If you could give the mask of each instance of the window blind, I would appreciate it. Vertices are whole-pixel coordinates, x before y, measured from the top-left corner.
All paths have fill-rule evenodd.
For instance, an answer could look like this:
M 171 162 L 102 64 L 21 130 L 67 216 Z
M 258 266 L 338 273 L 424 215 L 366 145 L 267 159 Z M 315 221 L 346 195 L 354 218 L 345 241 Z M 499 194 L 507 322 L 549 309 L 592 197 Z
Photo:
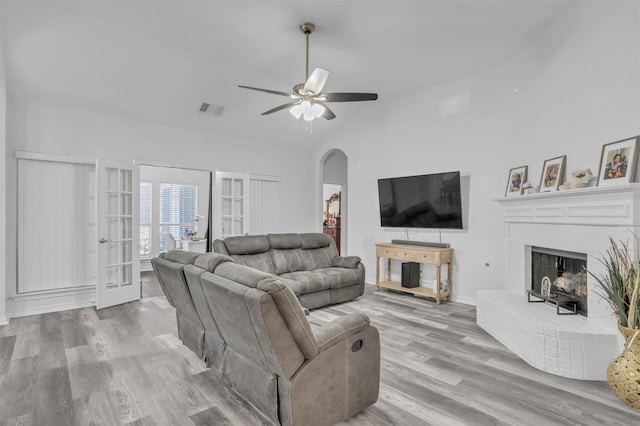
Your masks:
M 197 202 L 197 186 L 171 183 L 160 183 L 160 197 L 159 201 L 160 217 L 160 251 L 163 252 L 173 249 L 171 239 L 166 235 L 170 233 L 176 243 L 175 248 L 182 249 L 182 237 L 196 232 Z

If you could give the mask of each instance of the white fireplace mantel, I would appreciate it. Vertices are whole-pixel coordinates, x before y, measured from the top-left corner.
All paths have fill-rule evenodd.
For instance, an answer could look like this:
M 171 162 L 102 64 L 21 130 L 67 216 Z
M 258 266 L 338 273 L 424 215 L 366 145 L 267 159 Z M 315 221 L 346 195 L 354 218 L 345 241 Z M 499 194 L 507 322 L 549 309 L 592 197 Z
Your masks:
M 526 303 L 526 290 L 531 288 L 531 247 L 542 247 L 587 254 L 587 269 L 597 274 L 603 270 L 599 260 L 610 245 L 609 238 L 633 242 L 633 233 L 640 236 L 640 184 L 631 183 L 616 187 L 599 187 L 506 197 L 494 200 L 503 207 L 504 235 L 504 283 L 502 288 L 477 292 L 477 321 L 480 326 L 533 366 L 551 373 L 579 379 L 602 380 L 606 379 L 606 367 L 618 355 L 621 342 L 609 306 L 600 296 L 597 282 L 591 276 L 588 280 L 588 316 L 556 316 L 555 308 L 543 303 Z
M 542 223 L 595 225 L 624 226 L 630 227 L 640 225 L 640 184 L 633 183 L 617 187 L 603 187 L 586 188 L 567 191 L 559 191 L 500 198 L 495 200 L 503 206 L 503 221 L 510 223 Z

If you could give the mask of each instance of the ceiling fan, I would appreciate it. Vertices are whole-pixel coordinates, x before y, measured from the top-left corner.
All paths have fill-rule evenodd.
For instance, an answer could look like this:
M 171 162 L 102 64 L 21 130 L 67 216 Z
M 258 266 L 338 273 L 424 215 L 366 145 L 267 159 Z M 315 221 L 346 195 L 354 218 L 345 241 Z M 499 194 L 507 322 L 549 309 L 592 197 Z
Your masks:
M 334 119 L 337 116 L 327 107 L 326 102 L 339 102 L 370 101 L 377 100 L 378 96 L 376 93 L 321 93 L 329 75 L 329 71 L 323 68 L 315 68 L 309 76 L 309 35 L 315 30 L 315 24 L 308 22 L 300 25 L 300 29 L 306 35 L 306 60 L 305 83 L 300 83 L 295 85 L 291 93 L 240 85 L 238 87 L 282 96 L 291 97 L 291 101 L 264 112 L 260 115 L 266 115 L 289 108 L 291 113 L 297 119 L 302 116 L 306 121 L 311 121 L 316 118 L 322 117 L 328 120 Z

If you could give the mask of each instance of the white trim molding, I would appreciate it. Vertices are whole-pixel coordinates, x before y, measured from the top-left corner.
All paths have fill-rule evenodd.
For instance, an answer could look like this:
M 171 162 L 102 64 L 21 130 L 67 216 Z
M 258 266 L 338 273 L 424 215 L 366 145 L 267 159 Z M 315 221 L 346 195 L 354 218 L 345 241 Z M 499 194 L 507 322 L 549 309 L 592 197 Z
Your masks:
M 90 286 L 64 289 L 47 290 L 10 296 L 8 299 L 7 314 L 9 318 L 19 317 L 47 313 L 79 308 L 91 306 L 95 306 L 96 289 L 95 285 Z

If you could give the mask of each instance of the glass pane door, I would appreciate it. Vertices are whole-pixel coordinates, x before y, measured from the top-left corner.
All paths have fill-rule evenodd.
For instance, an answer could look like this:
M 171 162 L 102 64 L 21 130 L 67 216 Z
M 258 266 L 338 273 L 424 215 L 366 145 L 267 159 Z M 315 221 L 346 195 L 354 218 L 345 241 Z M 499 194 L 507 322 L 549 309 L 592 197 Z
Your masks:
M 216 172 L 216 192 L 214 210 L 217 214 L 214 216 L 217 220 L 216 234 L 216 238 L 225 238 L 229 236 L 234 236 L 243 235 L 249 232 L 249 182 L 250 176 L 247 174 Z
M 140 299 L 139 254 L 139 186 L 137 165 L 130 163 L 99 159 L 97 166 L 97 207 L 96 211 L 98 228 L 98 281 L 97 304 L 98 309 Z

